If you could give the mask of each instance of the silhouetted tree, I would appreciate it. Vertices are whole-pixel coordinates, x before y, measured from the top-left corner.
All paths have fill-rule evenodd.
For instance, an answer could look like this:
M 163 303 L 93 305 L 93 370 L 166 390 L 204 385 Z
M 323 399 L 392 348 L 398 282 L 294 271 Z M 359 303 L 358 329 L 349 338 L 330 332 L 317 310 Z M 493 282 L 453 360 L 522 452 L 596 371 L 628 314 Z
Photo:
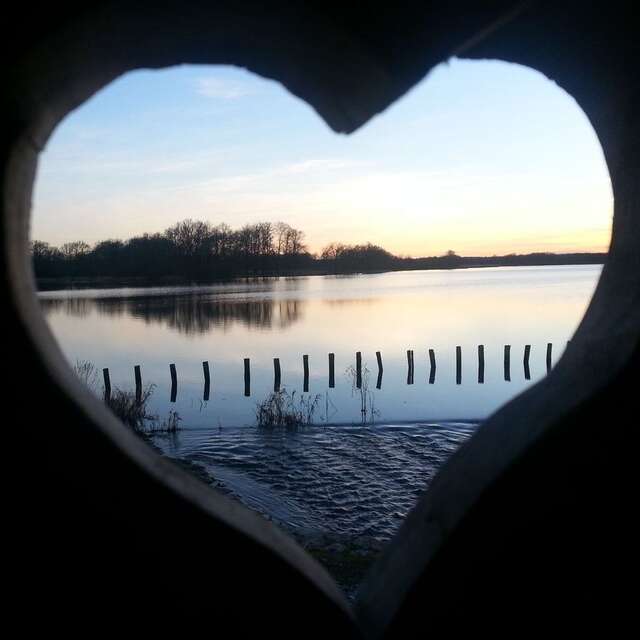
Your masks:
M 64 258 L 71 261 L 75 260 L 87 254 L 91 249 L 90 245 L 83 241 L 76 241 L 63 244 L 60 248 L 60 250 Z
M 175 244 L 163 234 L 146 234 L 132 238 L 126 244 L 123 251 L 123 271 L 116 275 L 123 276 L 133 276 L 156 277 L 181 275 L 181 266 L 178 262 L 178 254 Z M 99 275 L 112 275 L 108 271 Z
M 55 247 L 51 247 L 49 243 L 38 241 L 31 242 L 31 249 L 34 271 L 36 277 L 59 277 L 64 275 L 63 268 L 63 256 L 61 251 Z
M 369 243 L 361 245 L 348 245 L 332 243 L 325 247 L 321 253 L 321 259 L 333 264 L 333 270 L 336 272 L 355 272 L 378 271 L 392 268 L 398 259 L 380 246 Z

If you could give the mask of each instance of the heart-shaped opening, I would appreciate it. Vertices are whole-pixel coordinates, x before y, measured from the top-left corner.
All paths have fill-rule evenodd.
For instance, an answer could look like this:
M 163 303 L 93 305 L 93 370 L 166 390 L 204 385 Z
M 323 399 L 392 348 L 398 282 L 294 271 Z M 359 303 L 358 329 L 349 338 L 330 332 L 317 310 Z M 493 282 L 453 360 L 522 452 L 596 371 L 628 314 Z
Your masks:
M 598 279 L 609 241 L 612 210 L 611 184 L 595 134 L 573 99 L 536 72 L 513 64 L 454 60 L 438 68 L 410 94 L 350 137 L 335 137 L 307 106 L 293 100 L 279 85 L 235 69 L 197 67 L 130 73 L 100 92 L 60 126 L 43 155 L 36 185 L 31 244 L 42 308 L 57 341 L 78 374 L 113 411 L 164 455 L 285 529 L 326 566 L 349 595 L 449 456 L 501 405 L 545 376 L 561 355 L 585 311 Z

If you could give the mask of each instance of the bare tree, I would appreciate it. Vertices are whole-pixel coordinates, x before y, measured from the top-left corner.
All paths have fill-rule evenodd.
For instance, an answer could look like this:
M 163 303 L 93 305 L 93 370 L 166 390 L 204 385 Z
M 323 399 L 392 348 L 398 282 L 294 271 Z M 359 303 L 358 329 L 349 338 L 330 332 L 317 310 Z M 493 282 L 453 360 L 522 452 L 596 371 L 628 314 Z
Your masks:
M 90 245 L 83 241 L 76 241 L 63 244 L 60 248 L 60 250 L 65 259 L 69 260 L 73 260 L 87 254 L 91 249 Z
M 296 255 L 306 251 L 306 246 L 304 243 L 304 232 L 294 228 L 288 224 L 283 222 L 279 222 L 275 224 L 276 244 L 276 251 L 278 255 Z
M 257 245 L 257 254 L 263 256 L 273 255 L 274 251 L 273 243 L 274 233 L 273 225 L 269 221 L 255 224 L 255 229 Z
M 300 254 L 306 251 L 307 248 L 304 242 L 304 237 L 305 235 L 303 231 L 295 229 L 291 229 L 291 238 L 290 253 L 294 255 Z
M 321 253 L 321 259 L 326 260 L 335 260 L 343 253 L 346 248 L 344 244 L 338 243 L 331 243 L 324 247 Z
M 275 224 L 276 244 L 276 253 L 279 255 L 285 255 L 287 252 L 287 238 L 289 231 L 292 228 L 286 223 L 282 222 L 278 222 Z
M 233 250 L 234 234 L 230 226 L 224 223 L 221 223 L 210 230 L 210 250 L 212 255 L 219 258 L 223 258 L 231 254 Z
M 208 222 L 196 221 L 190 219 L 186 219 L 165 230 L 165 235 L 176 247 L 181 255 L 188 257 L 207 254 L 211 235 L 211 228 Z
M 53 251 L 59 251 L 53 248 L 46 242 L 36 240 L 30 243 L 30 251 L 32 256 L 34 260 L 41 259 L 46 259 L 51 255 Z

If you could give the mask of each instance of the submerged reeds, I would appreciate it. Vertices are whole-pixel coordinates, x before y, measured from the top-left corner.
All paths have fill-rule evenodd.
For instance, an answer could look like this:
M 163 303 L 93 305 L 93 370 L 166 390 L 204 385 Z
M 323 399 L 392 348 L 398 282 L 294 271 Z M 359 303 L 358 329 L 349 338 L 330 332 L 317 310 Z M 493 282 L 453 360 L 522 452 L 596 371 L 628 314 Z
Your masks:
M 373 393 L 369 390 L 370 378 L 370 371 L 365 363 L 360 362 L 355 368 L 352 364 L 345 369 L 345 376 L 351 384 L 352 390 L 352 397 L 358 398 L 360 407 L 361 421 L 362 424 L 372 424 L 377 416 L 379 416 L 379 412 L 375 407 L 375 398 Z
M 148 404 L 155 390 L 155 385 L 151 384 L 142 389 L 139 398 L 132 390 L 125 390 L 115 387 L 105 399 L 105 404 L 124 424 L 140 434 L 157 433 L 161 432 L 168 433 L 174 433 L 181 429 L 179 424 L 182 419 L 176 410 L 170 410 L 166 418 L 160 422 L 159 416 L 148 411 Z M 76 375 L 91 391 L 100 396 L 104 396 L 104 389 L 98 384 L 98 371 L 94 364 L 89 361 L 77 360 L 73 368 Z
M 301 395 L 296 397 L 295 389 L 291 394 L 285 388 L 270 393 L 263 401 L 256 403 L 256 422 L 259 427 L 275 427 L 279 426 L 290 427 L 295 427 L 313 424 L 313 418 L 322 397 L 319 393 L 313 397 Z

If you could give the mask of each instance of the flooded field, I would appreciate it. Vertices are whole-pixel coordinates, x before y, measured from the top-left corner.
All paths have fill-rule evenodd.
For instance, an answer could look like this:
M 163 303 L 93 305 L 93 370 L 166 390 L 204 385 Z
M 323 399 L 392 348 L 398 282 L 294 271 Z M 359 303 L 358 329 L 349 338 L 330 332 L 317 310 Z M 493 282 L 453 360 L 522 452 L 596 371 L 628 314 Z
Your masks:
M 162 417 L 171 409 L 178 412 L 186 429 L 206 429 L 256 424 L 256 403 L 268 398 L 274 387 L 274 358 L 280 359 L 281 387 L 298 399 L 304 394 L 303 356 L 307 354 L 309 371 L 307 401 L 315 402 L 314 421 L 323 424 L 362 423 L 365 402 L 365 422 L 482 420 L 500 405 L 546 374 L 546 346 L 553 343 L 552 361 L 558 360 L 584 312 L 600 273 L 601 265 L 588 266 L 490 268 L 446 271 L 417 271 L 343 277 L 312 277 L 247 280 L 202 287 L 57 291 L 40 294 L 42 306 L 56 339 L 71 363 L 88 360 L 100 370 L 108 367 L 113 387 L 134 388 L 134 365 L 140 365 L 143 384 L 155 385 L 149 407 Z M 362 353 L 363 385 L 359 390 L 355 386 L 355 352 Z M 504 380 L 503 357 L 505 344 L 511 345 L 511 380 Z M 212 377 L 208 399 L 204 395 L 203 361 L 208 361 Z M 478 384 L 478 345 L 484 345 L 484 383 Z M 335 353 L 335 387 L 329 388 L 328 353 Z M 175 364 L 177 375 L 175 402 L 171 402 L 170 364 Z M 524 345 L 531 345 L 529 380 L 525 376 L 523 363 Z M 250 395 L 245 395 L 244 360 L 250 359 Z M 413 384 L 408 384 L 407 350 L 413 350 Z M 460 384 L 456 384 L 456 346 L 461 348 Z M 428 350 L 433 350 L 436 366 L 432 383 Z M 378 386 L 377 350 L 381 353 L 383 375 Z
M 442 464 L 473 433 L 479 423 L 509 399 L 547 374 L 547 343 L 552 343 L 552 365 L 559 357 L 583 315 L 600 273 L 601 265 L 585 266 L 497 268 L 393 273 L 344 277 L 312 277 L 247 280 L 208 286 L 169 288 L 53 291 L 39 294 L 43 310 L 54 334 L 70 363 L 89 360 L 97 369 L 96 394 L 101 395 L 101 370 L 108 367 L 113 389 L 134 389 L 134 366 L 139 364 L 144 387 L 152 384 L 148 410 L 160 419 L 176 411 L 181 429 L 177 433 L 152 435 L 153 443 L 167 455 L 200 467 L 218 487 L 303 540 L 322 533 L 340 540 L 364 539 L 381 543 L 389 540 Z M 291 429 L 257 427 L 257 409 L 274 391 L 274 357 L 281 365 L 281 387 L 295 407 L 311 409 L 309 425 Z M 511 345 L 510 379 L 504 379 L 504 345 Z M 484 345 L 484 376 L 481 384 L 478 376 L 478 345 Z M 335 353 L 334 386 L 329 383 L 328 353 Z M 210 389 L 204 391 L 203 360 L 210 366 Z M 177 383 L 172 399 L 169 364 L 175 364 Z M 357 385 L 356 352 L 361 352 L 361 386 Z M 308 391 L 304 392 L 304 355 L 308 362 Z M 531 345 L 528 373 L 524 366 L 525 345 Z M 250 386 L 245 381 L 245 358 L 250 361 Z M 376 351 L 380 351 L 384 375 L 379 375 Z M 413 351 L 413 372 L 409 369 L 407 350 Z M 429 349 L 435 354 L 436 369 L 431 368 Z M 457 372 L 456 347 L 460 346 L 461 362 Z

